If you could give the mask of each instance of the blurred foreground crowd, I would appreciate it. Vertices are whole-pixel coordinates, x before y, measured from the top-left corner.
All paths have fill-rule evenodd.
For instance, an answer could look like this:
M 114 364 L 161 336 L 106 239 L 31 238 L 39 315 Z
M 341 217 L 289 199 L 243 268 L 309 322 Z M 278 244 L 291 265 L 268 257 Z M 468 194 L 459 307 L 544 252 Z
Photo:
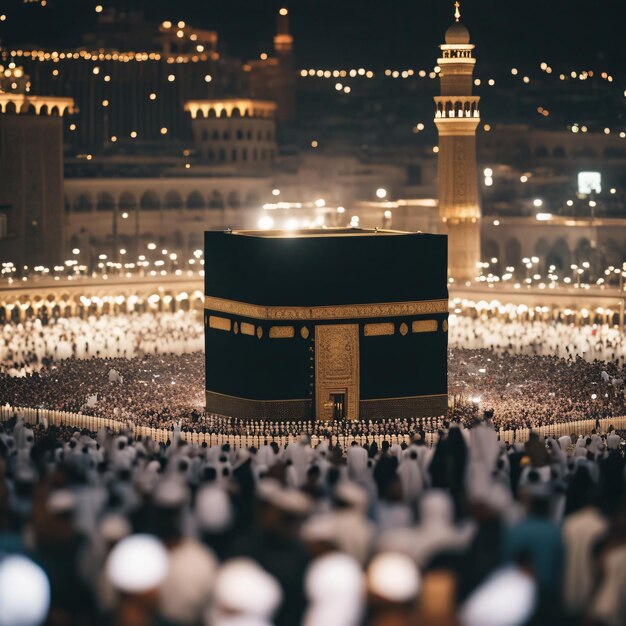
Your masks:
M 429 449 L 419 433 L 409 445 L 353 445 L 345 451 L 324 441 L 313 449 L 306 437 L 282 449 L 276 444 L 247 449 L 186 445 L 175 439 L 170 446 L 124 434 L 73 432 L 68 428 L 32 428 L 14 419 L 0 426 L 0 625 L 69 624 L 253 626 L 486 626 L 549 625 L 622 626 L 626 624 L 626 490 L 622 432 L 590 433 L 544 440 L 535 435 L 525 444 L 508 445 L 498 441 L 490 411 L 469 429 L 445 422 L 435 447 Z

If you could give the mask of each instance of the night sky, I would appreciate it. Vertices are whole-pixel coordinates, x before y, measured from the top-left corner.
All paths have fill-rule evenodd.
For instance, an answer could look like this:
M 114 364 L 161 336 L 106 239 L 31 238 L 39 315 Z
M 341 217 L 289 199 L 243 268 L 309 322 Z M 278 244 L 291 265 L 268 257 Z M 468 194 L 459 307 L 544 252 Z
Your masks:
M 527 66 L 543 61 L 559 66 L 590 69 L 601 68 L 620 77 L 626 62 L 626 50 L 623 45 L 626 3 L 622 0 L 463 0 L 462 7 L 463 20 L 479 47 L 478 57 L 488 65 Z M 446 27 L 453 21 L 451 0 L 292 0 L 284 3 L 289 7 L 299 66 L 325 67 L 362 66 L 378 69 L 389 67 L 419 67 L 434 63 L 436 45 L 441 43 Z M 6 21 L 0 23 L 0 36 L 5 44 L 28 43 L 65 48 L 80 45 L 82 32 L 92 29 L 97 17 L 94 8 L 97 4 L 144 8 L 147 19 L 156 21 L 182 19 L 193 25 L 218 30 L 222 48 L 239 57 L 252 58 L 264 51 L 270 52 L 277 8 L 283 5 L 276 0 L 48 0 L 45 9 L 37 5 L 38 0 L 25 3 L 21 0 L 0 0 L 0 12 L 7 15 Z

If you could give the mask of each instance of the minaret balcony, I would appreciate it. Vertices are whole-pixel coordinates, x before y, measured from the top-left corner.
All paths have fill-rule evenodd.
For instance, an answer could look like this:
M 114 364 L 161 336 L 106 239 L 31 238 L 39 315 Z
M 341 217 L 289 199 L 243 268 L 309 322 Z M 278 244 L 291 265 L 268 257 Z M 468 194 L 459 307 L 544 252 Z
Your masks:
M 437 96 L 435 98 L 436 110 L 435 119 L 480 119 L 479 103 L 480 96 Z

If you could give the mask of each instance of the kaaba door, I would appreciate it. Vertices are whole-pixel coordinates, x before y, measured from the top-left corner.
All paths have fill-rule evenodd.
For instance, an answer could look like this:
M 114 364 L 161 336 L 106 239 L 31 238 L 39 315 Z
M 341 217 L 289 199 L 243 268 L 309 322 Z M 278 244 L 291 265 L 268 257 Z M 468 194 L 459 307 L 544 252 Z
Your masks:
M 315 330 L 315 376 L 316 398 L 316 420 L 332 420 L 336 414 L 336 398 L 342 395 L 346 398 L 343 412 L 348 420 L 358 419 L 359 395 L 359 324 L 343 324 L 341 325 L 316 325 Z

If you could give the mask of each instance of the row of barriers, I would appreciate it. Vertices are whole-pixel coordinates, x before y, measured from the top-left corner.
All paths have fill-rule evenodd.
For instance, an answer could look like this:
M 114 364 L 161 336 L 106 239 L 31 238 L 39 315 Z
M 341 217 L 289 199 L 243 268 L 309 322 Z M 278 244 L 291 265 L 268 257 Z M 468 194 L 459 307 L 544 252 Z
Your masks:
M 209 446 L 229 444 L 234 448 L 258 446 L 274 441 L 281 446 L 296 442 L 300 435 L 277 436 L 267 435 L 241 435 L 181 431 L 175 428 L 171 429 L 138 426 L 129 421 L 123 421 L 71 412 L 29 407 L 13 407 L 8 404 L 0 407 L 0 421 L 8 421 L 15 415 L 25 422 L 32 425 L 42 424 L 46 427 L 51 425 L 72 427 L 96 432 L 103 428 L 116 432 L 129 430 L 136 436 L 149 437 L 159 443 L 166 443 L 176 436 L 188 443 L 198 445 L 205 443 Z M 596 426 L 596 420 L 588 419 L 560 423 L 532 428 L 522 428 L 514 430 L 498 430 L 499 439 L 510 443 L 527 441 L 531 432 L 538 432 L 540 436 L 550 436 L 556 438 L 573 433 L 580 435 L 589 434 Z M 338 444 L 344 449 L 355 441 L 361 445 L 376 441 L 379 446 L 385 440 L 392 444 L 410 443 L 410 435 L 382 434 L 370 435 L 333 435 L 332 440 L 333 446 Z M 606 432 L 611 425 L 618 429 L 626 429 L 626 416 L 598 420 L 601 432 Z M 437 441 L 437 432 L 426 433 L 426 444 L 432 447 Z M 317 435 L 311 435 L 311 444 L 315 447 L 321 441 Z

